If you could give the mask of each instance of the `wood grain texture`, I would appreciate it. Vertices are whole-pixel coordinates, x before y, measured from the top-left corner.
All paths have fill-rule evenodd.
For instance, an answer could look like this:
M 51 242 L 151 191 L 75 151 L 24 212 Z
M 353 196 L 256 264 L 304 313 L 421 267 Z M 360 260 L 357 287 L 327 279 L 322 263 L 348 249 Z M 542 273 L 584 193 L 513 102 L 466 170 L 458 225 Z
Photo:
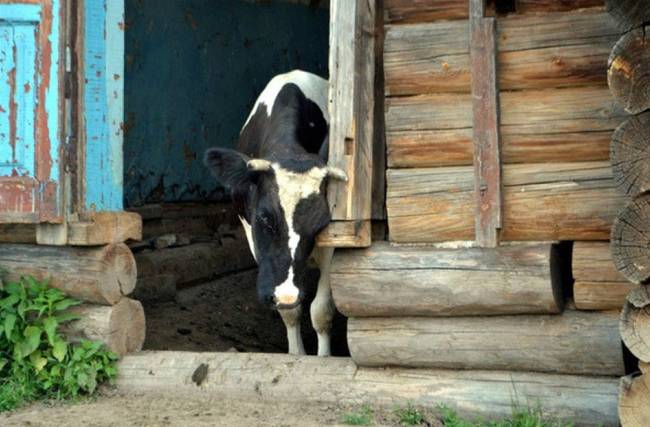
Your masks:
M 74 342 L 84 340 L 100 341 L 106 344 L 109 349 L 121 356 L 128 353 L 140 351 L 144 343 L 146 329 L 144 311 L 140 302 L 123 297 L 118 303 L 112 306 L 91 305 L 87 304 L 71 308 L 70 312 L 79 315 L 81 319 L 62 325 L 62 332 L 68 339 Z
M 608 240 L 614 218 L 624 200 L 613 188 L 611 169 L 608 162 L 581 162 L 573 163 L 504 165 L 503 170 L 504 200 L 502 240 Z M 420 169 L 389 169 L 387 173 L 387 207 L 391 241 L 402 243 L 427 243 L 460 240 L 474 240 L 473 190 L 473 168 L 466 166 Z
M 623 356 L 618 329 L 618 312 L 591 312 L 567 311 L 561 315 L 467 317 L 461 318 L 351 318 L 348 322 L 348 341 L 352 359 L 360 366 L 400 366 L 417 368 L 510 370 L 589 375 L 606 375 L 619 376 L 624 374 Z
M 629 294 L 626 302 L 621 313 L 619 327 L 621 337 L 628 348 L 641 362 L 650 363 L 650 288 L 644 285 L 638 287 Z
M 504 90 L 594 85 L 605 85 L 606 79 L 604 72 L 611 47 L 621 35 L 608 14 L 601 12 L 584 13 L 562 13 L 524 16 L 514 15 L 499 19 L 497 27 L 498 36 L 497 41 L 499 76 L 499 87 Z M 444 92 L 470 92 L 469 30 L 467 20 L 422 24 L 387 26 L 384 57 L 386 92 L 387 96 L 400 96 Z
M 499 242 L 499 232 L 502 226 L 502 192 L 499 129 L 499 90 L 497 86 L 496 66 L 495 19 L 483 17 L 485 4 L 482 0 L 470 0 L 470 45 L 473 123 L 473 130 L 475 190 L 475 239 L 478 245 L 484 247 L 496 247 Z
M 614 263 L 619 272 L 632 283 L 645 283 L 650 280 L 650 194 L 643 194 L 628 202 L 614 220 L 611 232 L 611 247 Z
M 644 427 L 650 419 L 650 374 L 646 373 L 642 375 L 635 374 L 622 377 L 620 383 L 620 390 L 618 412 L 622 427 Z
M 375 1 L 357 0 L 332 0 L 330 4 L 330 42 L 329 65 L 330 75 L 329 106 L 330 110 L 329 149 L 329 164 L 347 172 L 348 182 L 331 181 L 328 188 L 328 197 L 334 220 L 363 220 L 372 218 L 372 168 L 374 137 L 374 127 L 375 37 L 374 31 L 367 31 L 375 26 Z
M 361 248 L 370 246 L 372 242 L 371 231 L 371 220 L 365 220 L 363 221 L 335 221 L 330 223 L 316 238 L 316 245 L 323 247 L 341 247 L 339 248 L 350 247 Z
M 650 111 L 631 117 L 617 128 L 612 136 L 610 156 L 614 180 L 617 190 L 628 196 L 633 196 L 650 190 Z
M 452 249 L 442 249 L 427 247 L 395 247 L 385 243 L 375 242 L 372 247 L 362 251 L 354 250 L 337 251 L 332 262 L 331 283 L 334 300 L 339 311 L 349 317 L 387 316 L 455 316 L 548 313 L 559 313 L 563 308 L 562 288 L 569 285 L 570 279 L 559 270 L 559 265 L 555 264 L 557 249 L 550 244 L 528 244 L 503 246 L 493 249 L 470 248 Z
M 8 280 L 18 280 L 21 275 L 30 275 L 39 280 L 49 280 L 49 285 L 61 290 L 70 296 L 85 301 L 100 304 L 116 304 L 123 296 L 132 293 L 136 283 L 136 263 L 132 253 L 126 245 L 121 243 L 94 248 L 84 248 L 7 244 L 0 245 L 0 267 L 8 271 Z
M 607 160 L 609 156 L 609 144 L 612 133 L 628 116 L 615 102 L 605 87 L 580 87 L 574 88 L 500 92 L 500 134 L 503 163 L 529 163 Z M 472 132 L 471 101 L 469 94 L 436 94 L 387 99 L 386 122 L 388 162 L 391 167 L 418 167 L 472 164 L 472 148 L 470 136 Z
M 442 20 L 466 19 L 468 15 L 469 0 L 385 0 L 385 22 L 396 23 L 428 22 Z
M 607 74 L 609 87 L 613 95 L 620 105 L 624 107 L 626 111 L 632 114 L 636 114 L 650 108 L 650 37 L 648 33 L 650 27 L 636 29 L 623 35 L 613 48 L 608 59 L 608 70 Z
M 607 241 L 595 242 L 588 242 L 580 241 L 573 244 L 572 259 L 572 272 L 575 282 L 573 286 L 574 301 L 577 309 L 584 310 L 619 310 L 623 307 L 627 294 L 636 286 L 629 282 L 617 271 L 612 258 L 610 245 Z
M 116 243 L 120 243 L 130 240 L 142 240 L 142 219 L 138 214 L 131 212 L 88 212 L 79 214 L 76 218 L 68 223 L 67 240 L 68 244 L 74 246 L 95 246 Z
M 541 405 L 548 417 L 587 426 L 617 426 L 618 379 L 608 377 L 593 377 L 494 371 L 467 371 L 359 368 L 348 358 L 323 358 L 272 354 L 201 353 L 158 351 L 125 356 L 119 363 L 117 385 L 120 390 L 131 393 L 165 394 L 169 396 L 207 394 L 215 398 L 258 399 L 269 401 L 292 401 L 302 404 L 313 402 L 337 404 L 361 405 L 370 401 L 389 408 L 409 402 L 416 406 L 433 407 L 442 403 L 449 406 L 465 417 L 473 419 L 477 417 L 493 419 L 511 416 L 513 404 L 525 407 L 532 402 Z M 208 365 L 208 374 L 199 388 L 190 379 L 200 364 Z
M 516 0 L 516 10 L 518 14 L 535 13 L 543 13 L 563 11 L 569 11 L 577 9 L 599 7 L 604 6 L 604 0 L 534 0 Z
M 605 0 L 606 5 L 606 9 L 617 23 L 621 32 L 626 32 L 641 25 L 650 21 L 650 5 L 647 0 Z

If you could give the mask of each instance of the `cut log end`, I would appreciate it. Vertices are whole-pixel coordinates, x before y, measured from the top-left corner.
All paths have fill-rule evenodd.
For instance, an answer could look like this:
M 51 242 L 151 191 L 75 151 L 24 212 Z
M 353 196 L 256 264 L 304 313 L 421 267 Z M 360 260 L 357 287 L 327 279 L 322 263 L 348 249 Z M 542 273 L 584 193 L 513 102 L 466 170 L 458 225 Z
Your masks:
M 616 268 L 630 281 L 637 284 L 647 282 L 650 278 L 650 194 L 644 194 L 633 199 L 618 215 L 613 224 L 611 235 L 611 244 L 612 254 Z
M 72 312 L 79 315 L 80 319 L 72 322 L 64 326 L 63 331 L 67 338 L 73 341 L 88 340 L 100 341 L 106 344 L 109 349 L 120 355 L 138 351 L 142 349 L 145 337 L 145 317 L 143 308 L 140 302 L 123 297 L 115 306 L 103 306 L 87 304 L 71 309 Z
M 120 244 L 121 245 L 111 245 L 106 248 L 104 261 L 112 268 L 106 273 L 115 276 L 115 281 L 119 284 L 121 295 L 129 295 L 135 288 L 137 277 L 137 267 L 134 256 L 128 246 Z
M 650 419 L 650 375 L 646 373 L 643 375 L 631 375 L 622 378 L 620 384 L 619 405 L 618 409 L 621 425 L 625 427 L 645 427 Z
M 650 293 L 645 288 L 642 292 L 632 292 L 622 310 L 619 327 L 621 336 L 624 342 L 631 352 L 641 361 L 646 363 L 650 363 Z
M 606 5 L 606 9 L 614 19 L 621 31 L 625 32 L 637 27 L 650 20 L 650 7 L 647 0 L 605 0 Z
M 632 117 L 617 128 L 612 137 L 610 152 L 610 158 L 615 185 L 622 194 L 633 196 L 650 190 L 650 112 L 646 112 L 637 116 Z
M 636 114 L 650 108 L 650 43 L 645 28 L 639 28 L 622 36 L 614 47 L 608 61 L 608 84 L 613 95 L 626 111 L 632 114 Z

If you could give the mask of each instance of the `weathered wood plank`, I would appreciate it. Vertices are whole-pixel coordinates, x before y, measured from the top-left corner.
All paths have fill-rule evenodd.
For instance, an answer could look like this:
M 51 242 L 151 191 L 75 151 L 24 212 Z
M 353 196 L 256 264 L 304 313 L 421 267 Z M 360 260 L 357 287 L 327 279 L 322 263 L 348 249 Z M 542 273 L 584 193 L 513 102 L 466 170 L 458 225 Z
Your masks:
M 371 232 L 371 220 L 364 220 L 362 221 L 335 221 L 330 223 L 316 238 L 316 245 L 323 247 L 366 247 L 370 246 L 372 241 Z
M 385 243 L 375 242 L 372 247 L 364 250 L 344 250 L 336 252 L 332 264 L 331 283 L 334 300 L 339 311 L 349 317 L 388 316 L 457 316 L 513 314 L 558 313 L 563 308 L 562 288 L 569 285 L 570 275 L 562 272 L 557 262 L 557 248 L 550 244 L 526 244 L 508 245 L 493 249 L 472 248 L 446 249 L 426 247 L 395 247 Z
M 498 36 L 497 42 L 499 77 L 499 87 L 503 90 L 593 85 L 605 85 L 606 77 L 603 71 L 612 47 L 620 35 L 607 13 L 595 13 L 553 14 L 524 16 L 516 15 L 499 20 L 497 28 Z M 470 92 L 469 33 L 467 20 L 387 27 L 384 55 L 386 79 L 386 95 L 399 96 L 446 92 Z
M 609 158 L 609 144 L 612 132 L 629 116 L 615 103 L 606 87 L 579 87 L 573 88 L 500 92 L 500 127 L 501 149 L 504 163 L 530 163 L 605 160 Z M 387 98 L 386 125 L 387 132 L 388 164 L 394 167 L 416 167 L 472 164 L 472 147 L 468 138 L 472 130 L 471 109 L 471 99 L 469 94 L 438 94 L 412 97 Z
M 361 405 L 370 401 L 380 406 L 393 407 L 406 401 L 418 406 L 429 407 L 445 404 L 467 417 L 500 418 L 511 416 L 513 405 L 527 407 L 532 401 L 541 406 L 547 416 L 586 426 L 618 426 L 617 409 L 618 379 L 609 377 L 592 377 L 493 371 L 467 371 L 357 368 L 351 360 L 343 358 L 322 358 L 273 354 L 163 352 L 144 352 L 124 357 L 119 363 L 117 387 L 124 392 L 174 395 L 183 394 L 198 394 L 247 400 L 254 399 L 292 401 L 305 404 L 309 402 Z M 192 380 L 193 374 L 202 363 L 208 367 L 207 375 L 199 387 Z
M 503 169 L 504 201 L 502 240 L 605 240 L 609 238 L 610 228 L 624 198 L 614 190 L 609 162 L 581 162 L 573 163 L 505 165 Z M 454 240 L 472 240 L 474 236 L 473 191 L 473 168 L 464 166 L 442 168 L 387 170 L 387 208 L 391 241 L 408 243 L 417 242 L 436 242 Z
M 516 10 L 518 14 L 534 13 L 563 12 L 582 8 L 603 7 L 606 1 L 602 0 L 532 0 L 516 0 Z
M 501 207 L 502 203 L 501 163 L 499 133 L 499 115 L 496 65 L 495 18 L 483 18 L 485 5 L 483 0 L 470 0 L 470 47 L 472 91 L 474 164 L 475 186 L 475 238 L 478 245 L 484 247 L 497 247 L 499 240 L 499 231 L 502 225 Z
M 428 22 L 440 20 L 467 19 L 468 15 L 468 6 L 469 0 L 386 0 L 385 22 L 397 23 Z
M 334 220 L 355 220 L 372 219 L 372 176 L 374 111 L 375 41 L 374 27 L 375 21 L 375 1 L 353 0 L 331 0 L 330 19 L 331 24 L 329 65 L 330 75 L 330 103 L 329 164 L 343 169 L 348 174 L 348 182 L 333 181 L 329 183 L 328 196 Z
M 137 213 L 129 212 L 87 212 L 79 214 L 74 220 L 68 222 L 67 243 L 73 246 L 93 246 L 124 242 L 128 240 L 142 240 L 142 219 Z
M 579 242 L 574 242 L 572 258 L 572 271 L 575 282 L 573 288 L 574 301 L 577 309 L 584 310 L 608 310 L 612 309 L 619 310 L 623 307 L 627 295 L 635 286 L 626 280 L 616 269 L 612 258 L 610 245 L 608 241 L 596 242 Z
M 560 315 L 534 315 L 440 318 L 352 318 L 348 320 L 348 341 L 352 359 L 360 366 L 399 366 L 419 368 L 512 370 L 589 375 L 606 375 L 619 376 L 625 373 L 622 348 L 618 328 L 618 312 L 591 312 L 567 311 Z
M 122 243 L 94 248 L 61 247 L 9 244 L 0 244 L 0 267 L 9 272 L 8 280 L 18 280 L 21 275 L 30 275 L 40 280 L 49 280 L 49 285 L 59 289 L 73 297 L 85 301 L 100 304 L 116 304 L 123 296 L 132 293 L 136 283 L 136 263 L 132 253 L 126 245 Z

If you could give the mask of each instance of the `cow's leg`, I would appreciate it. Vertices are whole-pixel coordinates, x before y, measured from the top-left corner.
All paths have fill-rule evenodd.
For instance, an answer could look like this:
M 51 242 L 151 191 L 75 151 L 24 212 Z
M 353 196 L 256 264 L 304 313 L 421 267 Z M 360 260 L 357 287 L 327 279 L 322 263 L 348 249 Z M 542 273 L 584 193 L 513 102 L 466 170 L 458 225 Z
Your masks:
M 331 356 L 330 341 L 330 332 L 335 309 L 331 293 L 330 282 L 330 269 L 334 248 L 316 248 L 314 255 L 320 270 L 320 275 L 317 292 L 310 308 L 310 312 L 313 326 L 317 334 L 318 342 L 318 356 Z
M 306 354 L 304 348 L 301 335 L 301 316 L 302 310 L 301 305 L 299 305 L 292 309 L 278 309 L 286 328 L 288 342 L 289 354 L 293 354 L 302 355 Z

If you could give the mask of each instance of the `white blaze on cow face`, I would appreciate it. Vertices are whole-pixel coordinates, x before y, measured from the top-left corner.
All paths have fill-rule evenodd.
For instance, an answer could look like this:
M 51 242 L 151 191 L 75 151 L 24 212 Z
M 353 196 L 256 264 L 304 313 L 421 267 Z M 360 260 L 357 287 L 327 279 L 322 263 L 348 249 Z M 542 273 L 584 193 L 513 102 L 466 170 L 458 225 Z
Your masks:
M 327 173 L 327 169 L 315 167 L 304 173 L 293 172 L 282 168 L 279 164 L 274 163 L 273 168 L 279 192 L 278 194 L 280 203 L 283 210 L 288 230 L 288 242 L 291 259 L 288 275 L 285 281 L 275 288 L 274 295 L 277 303 L 283 305 L 290 305 L 296 303 L 299 297 L 299 290 L 294 282 L 293 264 L 300 241 L 300 237 L 295 231 L 294 216 L 295 210 L 300 201 L 320 192 L 321 184 Z

